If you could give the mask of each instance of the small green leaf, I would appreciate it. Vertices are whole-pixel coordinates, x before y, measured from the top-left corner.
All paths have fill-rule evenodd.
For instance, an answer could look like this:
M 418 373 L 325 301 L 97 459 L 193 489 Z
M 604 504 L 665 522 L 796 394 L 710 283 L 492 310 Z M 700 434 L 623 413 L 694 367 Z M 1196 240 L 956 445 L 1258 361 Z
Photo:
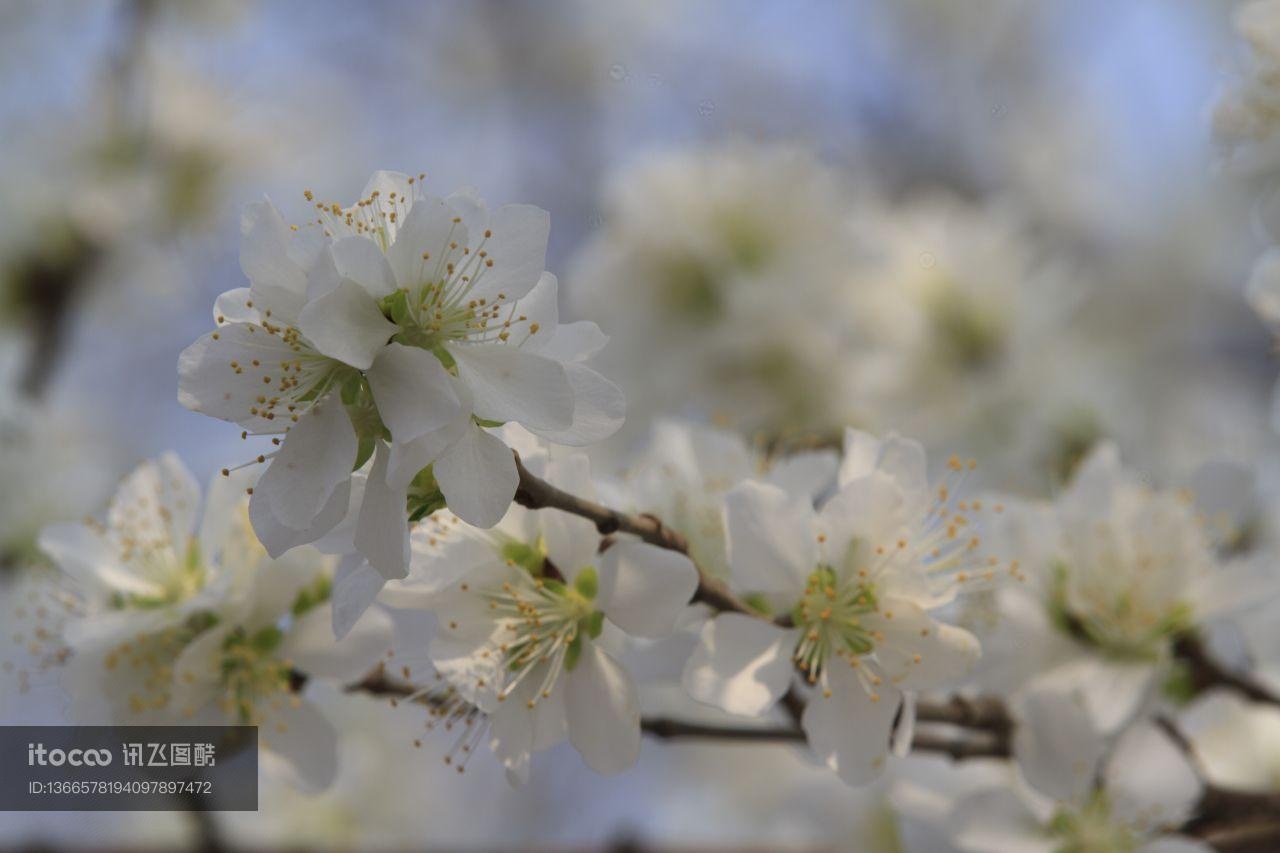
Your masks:
M 507 422 L 480 418 L 473 416 L 473 419 L 477 425 L 483 428 L 495 428 L 503 426 Z
M 589 637 L 593 639 L 599 637 L 603 630 L 604 614 L 602 611 L 594 611 L 589 616 L 585 617 L 582 623 Z

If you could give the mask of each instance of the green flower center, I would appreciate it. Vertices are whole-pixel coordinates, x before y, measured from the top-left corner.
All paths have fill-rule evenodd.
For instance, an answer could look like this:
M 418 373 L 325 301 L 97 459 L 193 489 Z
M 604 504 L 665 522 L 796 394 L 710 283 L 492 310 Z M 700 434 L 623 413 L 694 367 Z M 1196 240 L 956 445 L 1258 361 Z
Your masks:
M 1069 591 L 1071 568 L 1060 562 L 1054 568 L 1053 583 L 1046 606 L 1053 624 L 1066 634 L 1113 657 L 1129 660 L 1154 660 L 1168 642 L 1192 627 L 1194 614 L 1190 605 L 1184 602 L 1169 603 L 1147 593 L 1142 572 L 1138 573 L 1129 583 L 1117 586 L 1113 584 L 1085 584 L 1073 591 Z
M 536 577 L 513 557 L 510 563 L 517 571 L 517 579 L 502 584 L 501 588 L 483 593 L 503 633 L 499 650 L 507 677 L 498 695 L 500 702 L 529 677 L 541 679 L 536 694 L 527 702 L 533 708 L 538 698 L 547 698 L 560 673 L 574 668 L 581 654 L 584 640 L 597 638 L 603 629 L 604 614 L 595 605 L 599 579 L 593 566 L 582 568 L 571 585 L 552 577 Z M 543 561 L 539 548 L 532 548 L 517 555 L 528 561 Z M 512 545 L 506 550 L 517 551 Z
M 251 633 L 240 627 L 227 636 L 223 643 L 219 674 L 223 692 L 221 706 L 226 713 L 235 715 L 245 724 L 257 724 L 261 721 L 260 702 L 281 704 L 287 696 L 292 670 L 290 662 L 280 659 L 277 652 L 284 638 L 283 632 L 273 624 Z
M 875 650 L 876 635 L 864 626 L 864 617 L 878 609 L 874 586 L 858 578 L 842 580 L 831 566 L 820 566 L 808 576 L 804 595 L 792 611 L 793 622 L 802 629 L 794 654 L 797 666 L 806 673 L 810 683 L 821 682 L 833 658 L 844 658 L 852 665 L 857 665 L 857 659 Z

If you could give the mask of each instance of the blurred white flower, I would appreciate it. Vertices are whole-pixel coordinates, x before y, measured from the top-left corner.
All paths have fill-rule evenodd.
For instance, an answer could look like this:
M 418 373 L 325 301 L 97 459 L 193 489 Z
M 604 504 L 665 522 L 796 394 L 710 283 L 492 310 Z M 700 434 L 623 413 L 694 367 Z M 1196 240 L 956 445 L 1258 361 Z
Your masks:
M 1070 366 L 1078 370 L 1070 321 L 1074 307 L 1087 293 L 1043 253 L 1021 211 L 1007 201 L 976 203 L 945 194 L 920 194 L 903 201 L 870 203 L 858 206 L 850 224 L 852 237 L 864 250 L 848 290 L 864 320 L 862 354 L 844 367 L 855 379 L 859 420 L 879 430 L 898 429 L 931 444 L 949 443 L 998 465 L 1002 480 L 1031 481 L 1030 473 L 1044 464 L 1041 458 L 1059 439 L 1060 424 L 1072 407 L 1071 383 L 1057 377 Z
M 981 677 L 993 689 L 1039 688 L 1049 684 L 1061 692 L 1078 694 L 1101 732 L 1112 734 L 1134 717 L 1168 673 L 1174 641 L 1205 627 L 1209 620 L 1266 601 L 1276 586 L 1255 560 L 1222 560 L 1189 492 L 1155 492 L 1122 467 L 1115 447 L 1106 443 L 1096 448 L 1081 466 L 1071 484 L 1053 505 L 1016 505 L 1008 507 L 999 526 L 1000 547 L 1018 559 L 1027 584 L 1007 586 L 998 593 L 1003 620 L 987 647 L 992 654 Z
M 337 732 L 296 681 L 301 677 L 347 686 L 371 672 L 392 643 L 390 618 L 378 609 L 365 613 L 341 641 L 334 639 L 329 599 L 331 584 L 327 562 L 314 553 L 309 560 L 301 549 L 283 560 L 254 563 L 242 588 L 218 602 L 210 614 L 209 627 L 185 645 L 167 667 L 173 674 L 170 703 L 187 724 L 258 725 L 264 767 L 304 790 L 321 791 L 331 783 L 337 772 Z
M 168 454 L 142 465 L 123 482 L 108 511 L 106 523 L 54 524 L 42 531 L 39 544 L 65 575 L 67 591 L 60 627 L 62 685 L 72 700 L 72 718 L 82 723 L 174 723 L 182 720 L 266 725 L 262 744 L 301 785 L 319 789 L 332 774 L 332 730 L 294 691 L 296 673 L 346 683 L 370 671 L 391 640 L 386 615 L 370 612 L 341 644 L 334 644 L 329 607 L 331 560 L 310 549 L 298 549 L 281 560 L 271 560 L 251 532 L 241 479 L 214 478 L 203 511 L 196 483 L 176 455 Z
M 817 689 L 801 720 L 813 750 L 850 785 L 869 782 L 884 765 L 901 693 L 960 681 L 980 656 L 978 640 L 966 631 L 936 620 L 929 612 L 952 601 L 960 587 L 994 581 L 997 565 L 980 557 L 980 542 L 969 527 L 982 506 L 955 499 L 954 483 L 931 490 L 926 477 L 924 451 L 918 443 L 893 436 L 882 441 L 850 429 L 840 473 L 840 491 L 815 512 L 811 501 L 766 484 L 747 481 L 726 497 L 729 556 L 734 586 L 751 594 L 763 612 L 785 614 L 786 624 L 739 614 L 721 614 L 705 625 L 699 646 L 685 669 L 684 685 L 694 698 L 736 714 L 757 716 L 769 710 L 790 687 L 796 666 Z M 952 459 L 952 471 L 962 472 L 966 466 Z M 912 716 L 908 700 L 904 717 Z
M 1186 735 L 1208 782 L 1228 789 L 1261 793 L 1280 792 L 1280 710 L 1271 705 L 1251 702 L 1229 691 L 1215 689 L 1198 698 L 1179 718 L 1180 730 Z
M 734 144 L 655 156 L 621 172 L 606 191 L 603 228 L 579 251 L 572 268 L 570 302 L 584 315 L 598 319 L 613 339 L 606 363 L 627 394 L 635 420 L 658 414 L 716 417 L 737 427 L 803 431 L 831 429 L 844 422 L 855 402 L 850 398 L 844 372 L 856 317 L 846 295 L 851 246 L 843 226 L 851 201 L 837 174 L 800 148 Z
M 1280 101 L 1280 4 L 1272 0 L 1256 0 L 1240 6 L 1234 17 L 1235 28 L 1248 47 L 1248 63 L 1240 78 L 1221 92 L 1213 108 L 1212 121 L 1214 135 L 1231 167 L 1250 171 L 1275 168 L 1280 151 L 1277 144 L 1280 123 L 1277 118 Z
M 970 783 L 942 786 L 935 781 L 899 784 L 894 797 L 906 814 L 933 823 L 957 849 L 971 853 L 1051 853 L 1057 851 L 1148 851 L 1152 853 L 1207 853 L 1211 848 L 1199 841 L 1172 835 L 1189 816 L 1203 788 L 1192 767 L 1169 737 L 1153 725 L 1143 723 L 1127 731 L 1113 745 L 1093 725 L 1089 714 L 1068 694 L 1046 691 L 1038 693 L 1020 720 L 1015 752 L 1020 774 L 995 778 L 978 768 L 938 768 L 938 775 L 968 779 Z

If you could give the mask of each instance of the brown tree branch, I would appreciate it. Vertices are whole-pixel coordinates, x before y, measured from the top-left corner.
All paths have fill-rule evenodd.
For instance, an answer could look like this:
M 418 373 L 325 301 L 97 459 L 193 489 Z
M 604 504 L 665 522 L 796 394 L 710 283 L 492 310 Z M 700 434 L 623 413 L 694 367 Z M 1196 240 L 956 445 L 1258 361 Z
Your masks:
M 1187 666 L 1193 691 L 1197 694 L 1216 687 L 1223 687 L 1237 692 L 1252 701 L 1276 705 L 1280 705 L 1280 697 L 1259 682 L 1246 675 L 1230 669 L 1214 658 L 1198 635 L 1190 633 L 1179 636 L 1174 644 L 1174 656 Z
M 620 532 L 633 535 L 650 544 L 689 556 L 688 543 L 680 533 L 668 527 L 659 519 L 651 515 L 625 513 L 579 497 L 564 491 L 530 473 L 516 454 L 516 463 L 519 474 L 519 483 L 515 496 L 516 503 L 529 509 L 554 508 L 583 518 L 593 523 L 600 534 L 606 536 Z M 716 610 L 742 613 L 759 617 L 759 613 L 740 600 L 720 581 L 708 575 L 695 564 L 699 577 L 699 584 L 693 600 L 708 604 Z

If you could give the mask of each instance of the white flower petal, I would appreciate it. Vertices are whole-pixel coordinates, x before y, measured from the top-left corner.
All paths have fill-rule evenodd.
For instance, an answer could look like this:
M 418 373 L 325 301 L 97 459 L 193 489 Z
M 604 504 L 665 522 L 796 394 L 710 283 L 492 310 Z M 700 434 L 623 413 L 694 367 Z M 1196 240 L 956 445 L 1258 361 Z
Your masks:
M 981 654 L 980 644 L 974 635 L 963 629 L 936 621 L 918 605 L 908 599 L 887 596 L 879 602 L 878 611 L 863 618 L 863 628 L 873 633 L 880 632 L 884 639 L 876 643 L 875 655 L 877 662 L 892 684 L 902 689 L 917 689 L 944 686 L 961 680 L 971 672 Z
M 1116 817 L 1131 824 L 1147 826 L 1178 826 L 1189 817 L 1203 790 L 1202 784 L 1187 757 L 1168 735 L 1153 723 L 1143 720 L 1125 731 L 1116 743 L 1103 772 L 1106 788 L 1110 796 Z
M 283 432 L 289 424 L 284 416 L 268 421 L 258 400 L 266 391 L 274 393 L 279 383 L 279 365 L 283 362 L 296 363 L 299 354 L 278 335 L 272 335 L 259 326 L 244 323 L 230 323 L 201 337 L 182 352 L 178 364 L 179 384 L 178 401 L 190 410 L 239 424 L 254 433 Z
M 344 408 L 335 398 L 317 405 L 292 427 L 255 489 L 254 498 L 261 493 L 271 507 L 271 513 L 279 523 L 295 530 L 305 530 L 312 526 L 340 484 L 349 482 L 357 451 L 356 434 Z
M 807 704 L 801 722 L 813 752 L 847 784 L 855 786 L 869 783 L 881 773 L 888 756 L 893 723 L 899 706 L 899 693 L 882 685 L 875 701 L 861 685 L 854 670 L 846 664 L 836 661 L 828 670 L 827 676 L 831 691 L 830 697 L 819 693 Z
M 741 614 L 726 613 L 708 621 L 703 627 L 698 645 L 685 667 L 683 678 L 684 688 L 695 700 L 721 708 L 730 713 L 746 716 L 760 716 L 772 707 L 788 689 L 794 669 L 791 659 L 795 632 L 782 629 L 766 621 Z
M 572 426 L 574 409 L 574 393 L 563 366 L 553 360 L 510 346 L 498 344 L 447 344 L 446 348 L 456 361 L 459 377 L 467 386 L 472 396 L 473 412 L 481 418 L 503 422 L 513 420 L 531 429 L 565 430 Z
M 57 567 L 73 579 L 90 587 L 149 596 L 159 595 L 163 592 L 162 588 L 121 565 L 116 549 L 97 531 L 83 524 L 75 523 L 54 523 L 43 528 L 39 534 L 38 545 Z
M 1035 817 L 1012 789 L 996 788 L 967 795 L 957 801 L 946 821 L 946 829 L 951 841 L 961 850 L 977 853 L 1051 853 L 1059 844 L 1046 833 Z
M 571 581 L 584 566 L 596 564 L 600 537 L 593 523 L 570 513 L 558 512 L 554 513 L 524 513 L 539 526 L 545 543 L 548 558 Z M 588 458 L 579 452 L 547 462 L 543 471 L 535 474 L 570 493 L 588 500 L 594 497 Z M 531 531 L 532 536 L 523 536 L 513 533 L 517 538 L 529 541 L 537 537 L 539 529 Z M 523 456 L 525 467 L 536 463 L 539 459 Z
M 872 545 L 889 547 L 908 533 L 905 499 L 901 490 L 891 478 L 879 471 L 871 474 L 849 481 L 829 500 L 824 504 L 818 516 L 817 527 L 825 537 L 822 549 L 829 564 L 838 569 L 844 569 L 850 545 L 855 538 Z
M 335 290 L 310 300 L 299 313 L 299 328 L 319 352 L 362 370 L 369 368 L 379 353 L 399 328 L 385 318 L 373 298 L 359 285 L 345 279 Z
M 461 405 L 443 365 L 431 352 L 420 348 L 390 343 L 380 353 L 366 375 L 382 421 L 391 431 L 394 442 L 405 444 L 428 432 L 441 428 L 460 415 Z
M 270 712 L 262 725 L 260 737 L 261 755 L 264 766 L 306 792 L 317 793 L 329 787 L 337 773 L 337 735 L 331 723 L 311 702 L 305 700 L 296 706 L 284 702 L 280 710 Z
M 679 616 L 692 597 L 698 586 L 697 570 L 687 556 L 643 542 L 619 541 L 606 551 L 600 563 L 598 605 L 612 622 L 630 635 L 655 639 L 671 634 Z
M 866 432 L 847 427 L 844 434 L 843 447 L 843 456 L 838 475 L 838 483 L 841 488 L 852 480 L 866 476 L 874 471 L 880 454 L 880 442 L 878 438 Z
M 552 273 L 543 271 L 540 275 L 535 286 L 524 296 L 516 301 L 513 307 L 513 313 L 526 318 L 519 326 L 512 329 L 513 338 L 519 341 L 522 336 L 528 337 L 520 343 L 521 349 L 546 355 L 543 350 L 556 335 L 558 329 L 559 311 L 558 280 Z M 532 334 L 528 333 L 536 324 L 538 331 Z
M 625 420 L 626 404 L 622 391 L 614 384 L 586 366 L 574 363 L 567 363 L 562 365 L 574 397 L 571 426 L 562 430 L 534 429 L 536 433 L 550 442 L 572 446 L 586 446 L 603 440 L 616 433 Z
M 725 511 L 728 555 L 735 584 L 740 588 L 755 592 L 793 592 L 798 595 L 804 588 L 805 580 L 817 566 L 818 548 L 812 507 L 806 498 L 790 496 L 777 487 L 748 480 L 730 491 L 725 499 Z
M 519 476 L 511 450 L 497 438 L 474 424 L 465 430 L 462 437 L 434 462 L 435 476 L 450 510 L 465 521 L 478 527 L 490 527 L 500 521 L 510 505 L 519 482 Z
M 331 248 L 336 270 L 342 278 L 356 283 L 375 300 L 393 293 L 397 288 L 397 281 L 385 255 L 374 241 L 362 236 L 350 236 L 335 241 Z
M 311 525 L 299 530 L 285 526 L 276 517 L 270 504 L 261 491 L 256 489 L 249 502 L 249 518 L 255 533 L 271 557 L 278 558 L 292 548 L 320 540 L 342 523 L 349 511 L 351 503 L 352 482 L 349 480 L 338 485 Z
M 1032 689 L 1019 695 L 1013 709 L 1019 723 L 1014 734 L 1013 751 L 1018 767 L 1027 783 L 1042 795 L 1061 802 L 1079 802 L 1088 792 L 1094 780 L 1098 765 L 1106 749 L 1106 742 L 1077 695 L 1053 689 Z
M 184 716 L 194 715 L 215 701 L 222 687 L 220 680 L 224 644 L 233 627 L 229 625 L 221 625 L 206 630 L 184 646 L 173 662 L 171 706 Z
M 530 205 L 506 205 L 494 212 L 489 225 L 493 235 L 485 240 L 485 249 L 494 263 L 478 276 L 470 298 L 494 298 L 501 292 L 508 299 L 519 299 L 531 291 L 538 282 L 545 268 L 545 256 L 550 227 L 550 213 Z M 474 246 L 478 246 L 481 235 L 471 235 Z
M 802 496 L 815 499 L 824 493 L 834 482 L 839 461 L 835 453 L 830 451 L 811 451 L 792 454 L 777 461 L 771 468 L 763 480 L 794 496 Z
M 378 597 L 387 580 L 358 554 L 349 554 L 344 557 L 335 571 L 331 595 L 332 633 L 339 639 L 343 639 Z
M 123 480 L 109 506 L 106 525 L 120 535 L 130 537 L 137 543 L 147 543 L 151 550 L 167 546 L 175 559 L 184 559 L 194 531 L 200 507 L 200 489 L 192 474 L 174 453 L 166 452 L 156 459 L 143 462 Z
M 331 680 L 345 687 L 371 672 L 384 660 L 392 638 L 392 622 L 387 613 L 379 609 L 367 609 L 344 636 L 336 638 L 333 629 L 334 616 L 330 605 L 323 604 L 295 619 L 279 651 L 280 657 L 292 661 L 297 668 L 312 678 Z
M 632 766 L 638 758 L 641 738 L 639 701 L 635 687 L 628 673 L 612 658 L 594 643 L 586 642 L 575 668 L 566 676 L 565 693 L 565 712 L 570 741 L 591 770 L 607 775 L 618 773 Z
M 541 332 L 531 338 L 529 343 L 538 345 L 537 352 L 562 363 L 584 361 L 598 353 L 608 342 L 609 338 L 600 329 L 596 323 L 588 321 L 580 321 L 571 323 L 557 325 L 552 334 L 544 339 L 540 338 Z
M 440 198 L 428 197 L 416 201 L 409 213 L 400 224 L 395 240 L 387 251 L 387 257 L 399 285 L 415 291 L 424 283 L 440 281 L 444 276 L 444 266 L 451 242 L 457 242 L 460 247 L 468 244 L 467 226 L 463 223 L 455 223 L 456 212 Z M 430 256 L 424 259 L 424 252 Z
M 443 536 L 426 524 L 416 525 L 410 535 L 411 554 L 409 573 L 404 579 L 387 582 L 378 599 L 386 605 L 399 608 L 430 608 L 438 594 L 480 567 L 497 565 L 502 559 L 491 543 L 456 528 Z
M 272 203 L 268 200 L 247 205 L 241 219 L 242 241 L 240 255 L 241 268 L 250 281 L 256 307 L 270 310 L 284 321 L 293 318 L 302 306 L 306 291 L 306 275 L 290 255 L 291 232 Z
M 553 746 L 563 741 L 567 734 L 564 689 L 558 684 L 547 698 L 538 694 L 538 682 L 528 678 L 490 716 L 490 745 L 494 754 L 517 780 L 527 780 L 529 760 L 533 752 Z M 527 703 L 532 699 L 536 699 L 532 709 Z
M 1246 296 L 1251 307 L 1264 321 L 1273 326 L 1280 326 L 1280 247 L 1271 247 L 1261 255 L 1255 263 L 1247 285 Z
M 1150 662 L 1110 660 L 1090 654 L 1063 663 L 1034 679 L 1028 689 L 1050 689 L 1073 691 L 1079 694 L 1097 727 L 1106 734 L 1112 734 L 1132 719 L 1147 696 L 1154 683 L 1156 666 Z
M 257 308 L 249 305 L 253 300 L 251 289 L 243 287 L 226 291 L 218 296 L 215 302 L 213 314 L 215 323 L 220 326 L 224 324 L 240 322 L 257 323 L 261 321 L 261 315 Z
M 388 482 L 388 462 L 391 450 L 380 441 L 375 450 L 372 468 L 366 481 L 363 499 L 353 541 L 358 552 L 368 560 L 369 564 L 388 580 L 405 577 L 409 562 L 409 533 L 406 489 L 398 488 Z

